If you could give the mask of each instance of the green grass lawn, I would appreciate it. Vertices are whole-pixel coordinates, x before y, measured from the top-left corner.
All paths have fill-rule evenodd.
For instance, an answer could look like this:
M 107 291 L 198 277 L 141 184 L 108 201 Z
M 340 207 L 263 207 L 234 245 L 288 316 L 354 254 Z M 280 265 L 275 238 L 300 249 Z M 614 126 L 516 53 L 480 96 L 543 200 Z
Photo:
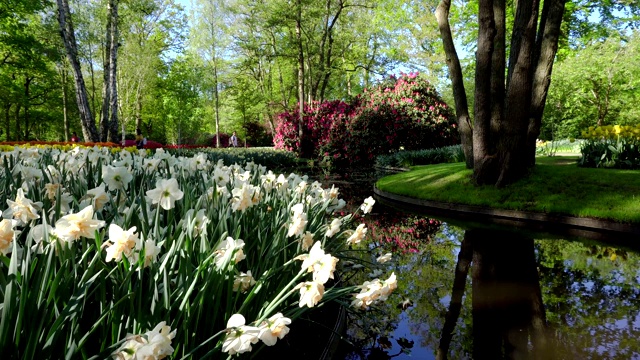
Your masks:
M 428 165 L 412 167 L 410 171 L 381 178 L 376 184 L 379 189 L 387 192 L 425 200 L 483 206 L 500 209 L 528 211 L 612 220 L 623 222 L 640 223 L 640 170 L 630 170 L 582 168 L 577 166 L 578 156 L 560 156 L 556 157 L 537 157 L 537 164 L 529 177 L 506 187 L 499 189 L 492 186 L 474 186 L 471 181 L 472 170 L 466 169 L 464 163 Z

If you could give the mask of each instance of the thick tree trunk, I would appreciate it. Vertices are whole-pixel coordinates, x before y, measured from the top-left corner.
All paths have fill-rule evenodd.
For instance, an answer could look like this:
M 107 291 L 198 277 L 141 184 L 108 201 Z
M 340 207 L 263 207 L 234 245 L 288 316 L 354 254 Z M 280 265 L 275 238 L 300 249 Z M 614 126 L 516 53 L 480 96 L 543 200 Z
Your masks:
M 474 359 L 521 359 L 530 358 L 529 339 L 533 344 L 533 351 L 537 358 L 545 359 L 549 358 L 546 347 L 546 319 L 544 313 L 535 257 L 534 242 L 529 238 L 521 238 L 513 234 L 493 231 L 475 230 L 471 239 L 473 246 L 472 289 L 472 308 L 474 343 Z
M 520 0 L 518 2 L 512 40 L 506 95 L 505 112 L 504 118 L 500 125 L 500 136 L 498 142 L 498 148 L 500 168 L 499 176 L 495 184 L 500 187 L 511 183 L 525 176 L 528 169 L 526 155 L 526 139 L 531 102 L 533 58 L 535 47 L 535 39 L 537 24 L 539 4 L 539 0 Z
M 91 111 L 89 106 L 86 88 L 82 72 L 77 53 L 77 48 L 74 31 L 69 8 L 68 0 L 57 0 L 58 10 L 58 20 L 61 32 L 62 39 L 73 71 L 76 88 L 76 95 L 83 133 L 85 141 L 99 141 L 99 137 Z
M 108 140 L 114 143 L 118 141 L 118 127 L 119 123 L 118 118 L 118 102 L 117 79 L 117 59 L 119 44 L 118 37 L 119 39 L 118 23 L 119 19 L 118 12 L 118 0 L 109 0 L 110 6 L 111 27 L 110 34 L 110 57 L 109 82 L 110 91 L 109 107 L 108 136 Z
M 496 156 L 493 150 L 493 142 L 491 129 L 492 111 L 491 84 L 492 62 L 494 47 L 494 38 L 496 34 L 495 23 L 492 0 L 479 0 L 479 16 L 478 44 L 476 52 L 475 95 L 474 105 L 475 115 L 473 133 L 474 179 L 477 184 L 494 184 L 497 177 L 496 164 Z
M 471 120 L 469 114 L 467 99 L 460 62 L 455 47 L 449 22 L 449 13 L 451 5 L 451 0 L 442 0 L 439 4 L 435 13 L 444 47 L 450 77 L 452 84 L 455 106 L 458 129 L 461 139 L 462 146 L 465 156 L 465 160 L 467 168 L 473 168 L 473 140 Z
M 541 17 L 540 27 L 536 43 L 535 65 L 536 65 L 533 77 L 533 86 L 531 100 L 530 118 L 529 119 L 526 144 L 527 158 L 527 164 L 530 168 L 535 165 L 535 144 L 540 132 L 541 123 L 551 78 L 552 69 L 558 46 L 558 42 L 561 30 L 561 24 L 564 12 L 566 0 L 545 0 L 543 7 Z
M 490 135 L 492 140 L 489 151 L 491 154 L 496 153 L 495 140 L 499 135 L 499 127 L 504 117 L 505 85 L 506 29 L 505 0 L 493 0 L 495 32 L 494 41 L 494 50 L 492 54 L 491 81 L 491 108 Z

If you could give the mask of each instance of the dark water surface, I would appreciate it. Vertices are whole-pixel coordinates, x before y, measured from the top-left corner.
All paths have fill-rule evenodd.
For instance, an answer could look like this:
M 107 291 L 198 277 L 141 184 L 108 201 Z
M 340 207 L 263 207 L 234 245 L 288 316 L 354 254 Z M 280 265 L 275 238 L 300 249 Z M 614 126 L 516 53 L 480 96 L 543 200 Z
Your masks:
M 386 268 L 388 274 L 394 270 L 398 277 L 398 289 L 385 303 L 366 312 L 350 312 L 347 317 L 347 334 L 332 359 L 640 359 L 640 263 L 639 248 L 617 245 L 615 237 L 606 242 L 519 231 L 512 228 L 492 229 L 474 229 L 458 222 L 454 225 L 436 220 L 437 226 L 431 226 L 419 236 L 411 251 L 395 247 L 393 264 Z M 427 216 L 408 215 L 376 204 L 372 220 L 392 218 L 391 222 L 378 223 L 380 231 L 402 221 L 403 225 L 396 229 L 406 240 L 407 234 L 421 234 L 411 224 L 430 220 Z M 350 186 L 345 182 L 340 187 L 342 195 L 359 203 L 372 192 L 372 183 Z
M 638 252 L 588 240 L 583 241 L 521 237 L 513 233 L 483 230 L 467 230 L 443 223 L 431 239 L 419 252 L 398 256 L 392 268 L 398 275 L 398 292 L 376 312 L 372 311 L 363 316 L 350 315 L 348 338 L 355 347 L 344 342 L 337 359 L 435 359 L 439 349 L 451 359 L 541 358 L 546 359 L 640 359 L 640 290 L 639 279 L 640 259 Z M 403 310 L 399 304 L 411 299 L 412 305 Z

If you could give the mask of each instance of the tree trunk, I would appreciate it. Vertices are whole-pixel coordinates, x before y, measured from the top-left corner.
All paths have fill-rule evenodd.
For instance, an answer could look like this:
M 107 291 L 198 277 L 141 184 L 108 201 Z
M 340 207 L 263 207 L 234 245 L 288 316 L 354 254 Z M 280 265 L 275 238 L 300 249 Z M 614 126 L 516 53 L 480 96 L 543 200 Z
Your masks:
M 67 81 L 67 76 L 68 76 L 66 67 L 64 61 L 61 61 L 61 63 L 59 66 L 59 70 L 61 81 L 62 92 L 63 120 L 64 141 L 67 142 L 70 140 L 70 133 L 68 115 L 68 104 Z
M 475 80 L 476 86 L 474 99 L 475 118 L 473 131 L 474 179 L 477 184 L 494 184 L 497 176 L 496 171 L 496 155 L 493 151 L 493 141 L 491 131 L 492 109 L 491 86 L 492 62 L 494 47 L 494 37 L 496 33 L 492 0 L 479 0 L 479 18 L 478 44 L 476 54 L 476 67 Z
M 215 120 L 216 142 L 216 147 L 219 148 L 221 144 L 220 143 L 219 115 L 219 108 L 220 104 L 219 102 L 218 79 L 218 67 L 217 58 L 215 53 L 215 49 L 212 49 L 213 53 L 212 55 L 214 78 L 214 100 Z
M 449 348 L 453 335 L 454 330 L 462 307 L 462 303 L 468 271 L 472 260 L 473 250 L 471 239 L 471 232 L 474 230 L 467 230 L 461 245 L 456 266 L 452 294 L 448 310 L 445 317 L 445 322 L 442 329 L 439 345 L 436 356 L 436 360 L 446 360 L 448 357 Z
M 15 141 L 19 141 L 24 139 L 22 135 L 20 121 L 20 113 L 21 107 L 20 103 L 16 103 L 15 116 Z
M 544 359 L 549 358 L 546 349 L 546 324 L 535 258 L 534 242 L 531 238 L 518 237 L 513 234 L 487 230 L 473 230 L 474 234 L 470 239 L 473 245 L 472 288 L 472 308 L 474 343 L 474 359 L 519 359 L 530 358 L 528 342 L 531 338 L 534 353 Z
M 119 39 L 118 23 L 119 19 L 118 14 L 118 0 L 109 0 L 110 6 L 110 12 L 109 16 L 111 17 L 110 32 L 110 58 L 109 81 L 110 92 L 109 107 L 108 135 L 107 139 L 112 142 L 118 142 L 118 127 L 119 123 L 118 118 L 118 102 L 117 79 L 117 57 L 119 45 L 118 37 Z
M 105 35 L 104 55 L 103 64 L 103 92 L 102 90 L 103 97 L 99 122 L 100 126 L 100 141 L 107 141 L 108 135 L 111 92 L 110 79 L 111 67 L 111 48 L 112 50 L 111 42 L 113 38 L 111 35 L 112 28 L 111 24 L 112 20 L 111 12 L 112 0 L 109 0 L 107 4 L 106 30 Z
M 450 77 L 452 84 L 458 129 L 465 157 L 466 168 L 473 168 L 473 138 L 471 120 L 469 114 L 466 94 L 460 62 L 455 47 L 449 22 L 449 13 L 451 5 L 451 0 L 442 0 L 439 4 L 435 13 L 444 47 Z
M 29 113 L 30 105 L 30 85 L 33 79 L 33 78 L 28 75 L 25 75 L 24 92 L 25 97 L 24 112 L 24 123 L 25 127 L 24 138 L 26 140 L 30 140 L 30 111 Z
M 526 148 L 527 154 L 527 164 L 530 168 L 535 165 L 535 144 L 540 132 L 541 123 L 551 78 L 552 69 L 558 46 L 558 42 L 561 30 L 560 28 L 564 12 L 566 0 L 546 0 L 543 5 L 540 23 L 540 27 L 536 41 L 535 68 L 533 79 L 533 87 L 532 91 L 530 115 L 527 132 Z
M 5 141 L 10 141 L 11 137 L 10 132 L 11 125 L 10 122 L 10 112 L 12 104 L 10 103 L 6 103 L 4 108 L 5 112 L 5 137 Z
M 299 146 L 299 152 L 301 157 L 306 157 L 307 155 L 305 152 L 306 145 L 304 117 L 304 110 L 305 92 L 304 85 L 305 87 L 304 72 L 304 55 L 301 31 L 302 11 L 302 7 L 301 0 L 297 0 L 296 21 L 295 29 L 298 54 L 298 96 L 299 124 L 298 128 Z
M 528 169 L 525 150 L 533 81 L 532 73 L 539 4 L 539 0 L 520 0 L 518 2 L 512 40 L 506 93 L 505 114 L 504 118 L 500 125 L 500 136 L 498 141 L 500 172 L 495 184 L 499 187 L 509 184 L 525 176 Z
M 99 135 L 89 106 L 86 88 L 82 72 L 77 53 L 77 48 L 74 31 L 69 8 L 68 0 L 57 0 L 58 10 L 58 20 L 61 32 L 62 39 L 73 71 L 76 88 L 76 96 L 81 122 L 83 134 L 85 141 L 99 141 Z

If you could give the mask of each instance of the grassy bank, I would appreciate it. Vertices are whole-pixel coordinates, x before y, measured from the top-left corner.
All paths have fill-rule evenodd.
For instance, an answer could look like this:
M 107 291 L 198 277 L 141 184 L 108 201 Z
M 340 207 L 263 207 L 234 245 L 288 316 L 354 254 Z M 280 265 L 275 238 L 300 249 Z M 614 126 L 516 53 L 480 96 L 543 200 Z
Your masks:
M 640 170 L 625 170 L 582 168 L 577 166 L 577 155 L 564 157 L 539 157 L 536 165 L 529 177 L 504 188 L 500 189 L 490 186 L 474 186 L 471 181 L 472 170 L 466 169 L 463 163 L 429 165 L 413 167 L 411 171 L 381 178 L 376 184 L 379 189 L 388 192 L 420 199 L 489 207 L 501 209 L 529 211 L 613 220 L 621 222 L 640 223 Z

